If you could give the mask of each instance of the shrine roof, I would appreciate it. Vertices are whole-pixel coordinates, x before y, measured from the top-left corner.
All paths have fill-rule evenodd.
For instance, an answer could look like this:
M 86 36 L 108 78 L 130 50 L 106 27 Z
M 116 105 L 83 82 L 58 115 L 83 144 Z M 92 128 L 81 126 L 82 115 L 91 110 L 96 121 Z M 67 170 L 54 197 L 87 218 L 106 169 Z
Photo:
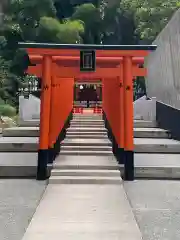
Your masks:
M 63 44 L 45 43 L 41 43 L 23 42 L 19 42 L 18 44 L 20 48 L 32 48 L 57 49 L 67 49 L 86 50 L 144 50 L 151 51 L 156 50 L 157 46 L 155 45 L 104 45 L 86 44 Z

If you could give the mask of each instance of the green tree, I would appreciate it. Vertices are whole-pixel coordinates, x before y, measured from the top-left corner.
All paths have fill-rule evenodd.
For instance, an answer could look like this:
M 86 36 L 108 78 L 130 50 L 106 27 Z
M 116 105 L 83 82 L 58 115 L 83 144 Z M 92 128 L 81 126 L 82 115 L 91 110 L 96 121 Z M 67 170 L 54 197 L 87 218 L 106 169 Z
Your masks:
M 51 18 L 47 17 L 42 17 L 44 18 L 41 18 L 39 26 L 37 32 L 37 39 L 42 42 L 46 42 L 63 43 L 77 43 L 75 42 L 81 43 L 82 41 L 81 36 L 84 32 L 84 26 L 82 22 L 78 20 L 74 21 L 67 20 L 62 23 L 61 23 L 56 19 Z
M 83 37 L 83 41 L 86 45 L 88 43 L 95 44 L 93 43 L 97 44 L 100 43 L 100 34 L 101 20 L 99 8 L 96 8 L 93 4 L 89 3 L 85 4 L 83 4 L 79 6 L 77 6 L 71 18 L 73 20 L 78 20 L 78 19 L 84 22 L 85 28 L 84 36 Z
M 133 14 L 136 25 L 136 30 L 137 34 L 139 34 L 141 40 L 143 40 L 148 43 L 152 42 L 168 22 L 172 15 L 179 7 L 179 1 L 175 0 L 149 0 L 151 1 L 145 0 L 122 0 L 120 4 L 120 8 L 124 10 L 125 12 Z
M 136 44 L 137 42 L 138 36 L 136 36 L 135 32 L 136 28 L 133 15 L 131 12 L 128 12 L 120 8 L 119 4 L 119 0 L 115 0 L 112 4 L 106 3 L 103 5 L 102 16 L 102 42 L 105 44 L 120 44 L 124 45 L 131 44 Z
M 97 7 L 98 7 L 102 0 L 54 0 L 54 4 L 56 8 L 57 12 L 57 15 L 58 19 L 63 20 L 65 18 L 70 18 L 72 15 L 74 11 L 74 8 L 83 4 L 90 3 L 91 3 Z
M 35 0 L 10 0 L 9 8 L 8 10 L 8 14 L 5 19 L 7 25 L 12 27 L 12 31 L 14 30 L 18 30 L 18 31 L 21 35 L 22 39 L 29 41 L 34 40 L 36 33 L 36 29 L 38 25 L 41 18 L 42 17 L 47 16 L 52 17 L 56 16 L 56 10 L 54 6 L 53 0 L 43 0 L 39 1 Z

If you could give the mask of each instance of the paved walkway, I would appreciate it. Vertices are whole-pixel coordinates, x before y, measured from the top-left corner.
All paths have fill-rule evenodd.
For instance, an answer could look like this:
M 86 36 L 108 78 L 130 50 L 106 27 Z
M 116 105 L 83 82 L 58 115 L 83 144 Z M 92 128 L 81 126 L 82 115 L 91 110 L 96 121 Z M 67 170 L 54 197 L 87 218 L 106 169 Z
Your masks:
M 135 219 L 121 181 L 115 184 L 98 184 L 85 183 L 82 177 L 80 184 L 49 184 L 38 208 L 24 236 L 23 240 L 44 240 L 48 239 L 57 240 L 61 239 L 66 240 L 72 240 L 76 239 L 81 240 L 99 240 L 102 238 L 106 240 L 118 240 L 122 239 L 129 240 L 141 240 L 142 238 L 140 231 Z M 101 171 L 114 169 L 118 169 L 118 165 L 114 158 L 105 157 L 85 156 L 59 156 L 56 161 L 55 166 L 56 170 L 65 169 L 83 169 L 85 175 L 86 173 L 85 169 L 89 169 L 93 172 L 95 168 Z M 90 180 L 90 175 L 86 177 Z
M 57 240 L 61 239 L 66 240 L 98 240 L 102 239 L 107 240 L 118 240 L 122 239 L 129 240 L 138 240 L 142 239 L 141 234 L 136 222 L 122 185 L 121 186 L 113 185 L 55 185 L 49 185 L 47 188 L 43 198 L 24 236 L 23 240 Z

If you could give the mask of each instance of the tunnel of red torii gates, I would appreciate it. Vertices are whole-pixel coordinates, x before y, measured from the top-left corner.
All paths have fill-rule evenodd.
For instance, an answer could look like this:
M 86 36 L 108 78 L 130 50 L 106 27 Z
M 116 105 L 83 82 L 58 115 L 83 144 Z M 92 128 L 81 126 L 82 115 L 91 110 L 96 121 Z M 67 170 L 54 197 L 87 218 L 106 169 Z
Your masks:
M 52 163 L 57 155 L 60 151 L 60 142 L 64 139 L 67 128 L 72 117 L 73 109 L 73 104 L 74 84 L 78 81 L 85 81 L 90 82 L 96 80 L 100 80 L 102 84 L 102 102 L 103 116 L 105 124 L 108 129 L 110 138 L 113 144 L 113 151 L 119 163 L 124 163 L 124 179 L 129 180 L 134 180 L 134 152 L 133 129 L 133 80 L 138 76 L 146 76 L 147 72 L 142 66 L 144 62 L 144 58 L 157 47 L 153 45 L 139 45 L 135 46 L 113 45 L 101 45 L 57 44 L 27 43 L 19 43 L 20 48 L 25 48 L 29 56 L 31 64 L 28 68 L 27 72 L 41 78 L 41 100 L 40 131 L 38 158 L 37 179 L 42 180 L 47 177 L 47 164 Z M 83 62 L 84 57 L 90 53 L 91 57 L 91 68 L 86 68 Z

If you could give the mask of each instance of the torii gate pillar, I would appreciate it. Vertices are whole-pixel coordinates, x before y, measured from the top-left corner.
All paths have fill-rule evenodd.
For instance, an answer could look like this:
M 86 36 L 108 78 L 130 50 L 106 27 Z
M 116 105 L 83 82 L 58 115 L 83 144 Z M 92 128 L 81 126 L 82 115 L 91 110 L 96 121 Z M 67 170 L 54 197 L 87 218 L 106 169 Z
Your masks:
M 133 126 L 133 122 L 134 124 L 133 117 L 133 85 L 132 64 L 132 58 L 129 56 L 125 56 L 123 62 L 123 71 L 124 91 L 124 134 L 124 156 L 125 172 L 124 174 L 126 179 L 131 180 L 135 179 L 134 178 L 134 153 L 133 155 L 134 146 L 133 135 L 134 137 Z
M 45 178 L 43 177 L 47 175 L 47 166 L 49 155 L 49 149 L 48 151 L 49 143 L 49 137 L 50 125 L 49 127 L 50 119 L 50 114 L 51 94 L 51 80 L 52 76 L 51 71 L 52 60 L 51 56 L 45 55 L 43 56 L 42 71 L 42 76 L 43 80 L 42 83 L 41 100 L 40 121 L 40 135 L 39 142 L 38 159 L 37 180 L 40 180 Z

